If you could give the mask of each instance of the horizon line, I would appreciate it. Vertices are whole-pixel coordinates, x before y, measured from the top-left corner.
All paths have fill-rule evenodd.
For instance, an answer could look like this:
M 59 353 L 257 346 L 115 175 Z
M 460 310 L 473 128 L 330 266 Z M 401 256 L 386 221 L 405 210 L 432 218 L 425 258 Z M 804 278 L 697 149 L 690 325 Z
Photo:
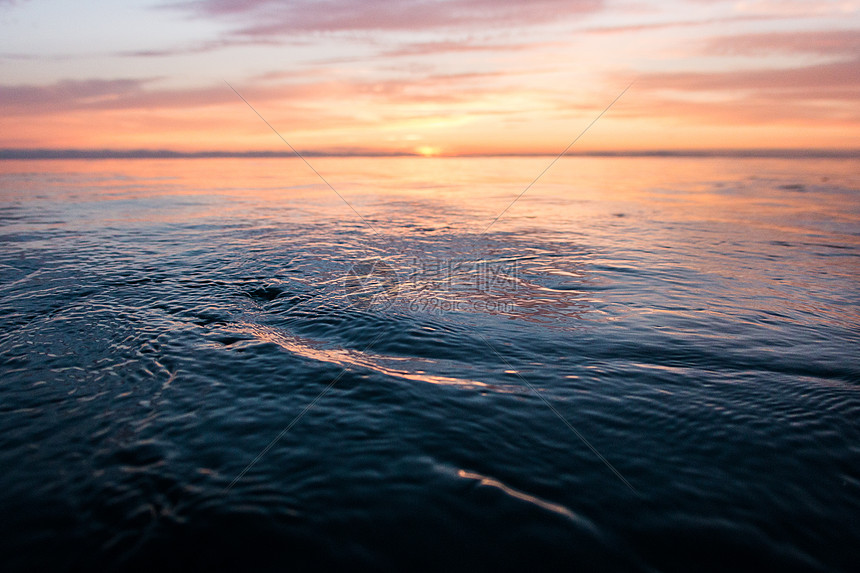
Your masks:
M 297 153 L 285 150 L 225 151 L 181 151 L 165 149 L 9 148 L 0 148 L 0 160 L 50 160 L 73 159 L 197 159 L 220 158 L 281 158 L 298 157 Z M 595 157 L 665 157 L 788 158 L 860 158 L 860 149 L 806 148 L 726 148 L 722 149 L 656 149 L 634 150 L 581 150 L 567 152 L 564 156 Z M 367 150 L 299 150 L 303 157 L 379 157 L 451 158 L 508 157 L 549 157 L 557 154 L 548 152 L 500 152 L 423 155 L 415 152 L 391 152 Z

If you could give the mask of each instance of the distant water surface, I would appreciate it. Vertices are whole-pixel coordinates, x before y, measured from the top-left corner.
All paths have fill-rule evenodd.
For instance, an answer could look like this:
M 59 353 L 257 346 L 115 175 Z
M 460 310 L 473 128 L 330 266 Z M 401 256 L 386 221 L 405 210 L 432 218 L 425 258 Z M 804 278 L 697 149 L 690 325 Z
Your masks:
M 860 161 L 843 159 L 563 158 L 499 219 L 492 223 L 552 158 L 312 158 L 349 206 L 298 159 L 7 161 L 0 168 L 0 568 L 11 570 L 341 567 L 373 569 L 687 571 L 854 571 L 860 556 Z

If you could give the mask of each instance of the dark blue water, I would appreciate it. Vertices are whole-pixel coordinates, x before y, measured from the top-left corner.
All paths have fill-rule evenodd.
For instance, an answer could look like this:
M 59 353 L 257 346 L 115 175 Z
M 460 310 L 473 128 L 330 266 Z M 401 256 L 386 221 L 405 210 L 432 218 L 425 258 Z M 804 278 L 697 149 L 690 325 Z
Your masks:
M 860 166 L 851 160 L 564 159 L 487 231 L 486 227 L 545 165 L 549 159 L 326 159 L 314 162 L 359 215 L 294 160 L 7 162 L 0 166 L 0 562 L 3 570 L 306 568 L 485 570 L 542 569 L 628 571 L 854 571 L 860 558 Z

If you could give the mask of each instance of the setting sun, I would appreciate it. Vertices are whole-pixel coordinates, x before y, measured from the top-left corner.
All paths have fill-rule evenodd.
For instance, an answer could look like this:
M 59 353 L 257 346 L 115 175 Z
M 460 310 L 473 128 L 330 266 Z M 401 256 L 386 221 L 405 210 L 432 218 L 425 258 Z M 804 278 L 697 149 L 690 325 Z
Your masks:
M 429 157 L 439 155 L 440 149 L 436 147 L 428 146 L 423 146 L 416 148 L 416 152 L 420 155 L 425 157 Z

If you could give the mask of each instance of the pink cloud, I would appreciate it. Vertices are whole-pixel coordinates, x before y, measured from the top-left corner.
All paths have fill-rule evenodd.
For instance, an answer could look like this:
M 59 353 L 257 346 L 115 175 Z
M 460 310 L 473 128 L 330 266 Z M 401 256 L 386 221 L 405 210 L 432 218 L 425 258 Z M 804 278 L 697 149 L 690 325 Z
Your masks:
M 733 9 L 737 12 L 756 14 L 764 14 L 774 17 L 809 17 L 838 14 L 845 14 L 855 12 L 859 9 L 856 1 L 848 0 L 829 1 L 813 0 L 741 0 L 733 3 Z
M 63 80 L 46 86 L 24 85 L 0 86 L 0 99 L 4 100 L 5 113 L 13 113 L 17 110 L 40 110 L 46 112 L 62 112 L 74 107 L 86 106 L 90 102 L 127 98 L 141 92 L 145 83 L 152 80 L 130 79 L 117 79 L 111 80 L 91 79 L 89 80 Z
M 487 51 L 491 52 L 510 51 L 517 51 L 535 47 L 535 44 L 521 43 L 498 44 L 494 43 L 478 43 L 470 41 L 435 41 L 431 42 L 418 42 L 406 44 L 383 52 L 379 55 L 392 57 L 429 55 L 442 53 L 475 52 Z
M 113 79 L 63 80 L 47 85 L 0 85 L 0 97 L 4 102 L 4 112 L 8 115 L 49 114 L 60 114 L 72 111 L 91 110 L 191 108 L 232 102 L 236 97 L 225 85 L 190 89 L 153 89 L 149 87 L 155 79 Z M 277 90 L 270 88 L 254 90 L 255 94 L 261 101 L 286 96 L 284 87 Z
M 772 17 L 760 15 L 744 15 L 742 16 L 734 16 L 712 19 L 680 20 L 616 26 L 605 26 L 589 28 L 585 32 L 596 34 L 626 34 L 631 33 L 680 28 L 712 26 L 716 24 L 734 24 L 753 21 L 773 21 Z
M 246 22 L 237 30 L 240 35 L 263 37 L 299 32 L 360 30 L 422 30 L 446 28 L 460 28 L 476 25 L 487 26 L 517 26 L 558 20 L 566 17 L 593 13 L 603 8 L 604 0 L 403 0 L 396 2 L 381 0 L 362 0 L 358 1 L 336 0 L 280 2 L 275 0 L 200 0 L 171 5 L 188 9 L 205 16 L 221 18 L 227 17 Z
M 790 122 L 860 122 L 860 59 L 853 60 L 785 69 L 767 69 L 717 72 L 674 72 L 645 74 L 637 79 L 638 100 L 628 106 L 625 113 L 632 117 L 655 117 L 692 118 L 703 122 L 733 125 Z M 701 95 L 711 95 L 705 100 L 701 100 Z
M 77 111 L 194 109 L 237 102 L 235 94 L 224 84 L 195 88 L 160 89 L 153 87 L 155 78 L 140 79 L 112 79 L 64 80 L 45 85 L 0 85 L 0 98 L 4 103 L 4 111 L 7 115 L 58 114 Z M 277 103 L 279 108 L 304 106 L 315 107 L 326 101 L 352 101 L 361 100 L 389 105 L 425 103 L 436 103 L 440 106 L 465 102 L 496 93 L 498 87 L 492 80 L 508 78 L 510 74 L 499 72 L 486 73 L 430 74 L 408 79 L 390 79 L 338 81 L 301 81 L 290 83 L 258 83 L 236 86 L 254 105 Z M 267 75 L 266 80 L 277 79 L 281 76 Z
M 636 84 L 653 89 L 696 92 L 711 91 L 731 91 L 738 92 L 752 90 L 767 92 L 782 97 L 793 94 L 801 94 L 805 97 L 826 97 L 830 96 L 847 97 L 860 97 L 860 59 L 787 69 L 768 69 L 716 72 L 670 72 L 645 74 Z
M 829 55 L 847 55 L 852 56 L 860 53 L 860 30 L 818 30 L 820 31 L 786 32 L 779 32 L 724 36 L 709 39 L 705 44 L 704 53 L 715 55 L 756 55 L 776 53 L 803 53 Z

